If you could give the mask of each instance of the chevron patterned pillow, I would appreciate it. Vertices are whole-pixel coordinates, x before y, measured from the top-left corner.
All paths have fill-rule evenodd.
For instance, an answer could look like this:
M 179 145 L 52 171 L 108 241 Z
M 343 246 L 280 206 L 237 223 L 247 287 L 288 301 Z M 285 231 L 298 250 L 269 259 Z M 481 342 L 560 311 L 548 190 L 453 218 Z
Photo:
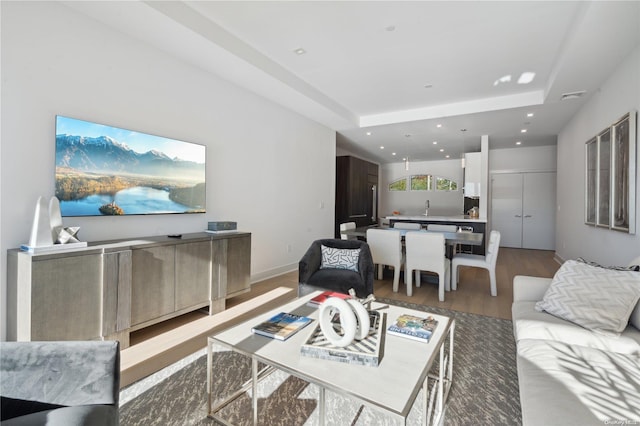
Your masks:
M 535 310 L 546 312 L 596 332 L 617 335 L 625 329 L 629 321 L 630 316 L 640 297 L 640 273 L 633 271 L 621 271 L 602 268 L 573 260 L 569 260 L 562 265 L 555 275 L 542 300 L 536 303 Z
M 358 265 L 360 249 L 341 249 L 329 247 L 321 244 L 321 264 L 320 269 L 344 269 L 358 272 Z

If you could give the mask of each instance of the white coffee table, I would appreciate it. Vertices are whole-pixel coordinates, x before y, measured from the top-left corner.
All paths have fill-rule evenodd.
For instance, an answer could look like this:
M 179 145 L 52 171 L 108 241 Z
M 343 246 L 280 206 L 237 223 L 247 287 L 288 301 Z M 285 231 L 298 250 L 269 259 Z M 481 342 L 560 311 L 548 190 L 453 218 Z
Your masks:
M 428 344 L 402 337 L 385 334 L 383 357 L 378 367 L 363 366 L 307 357 L 300 354 L 300 348 L 314 328 L 315 322 L 285 341 L 276 340 L 251 333 L 251 327 L 282 311 L 308 316 L 317 320 L 318 309 L 306 306 L 306 302 L 319 292 L 314 292 L 308 295 L 214 335 L 208 338 L 207 390 L 208 394 L 208 415 L 225 425 L 231 424 L 216 414 L 225 406 L 252 387 L 253 425 L 257 424 L 258 417 L 257 402 L 257 386 L 260 379 L 269 373 L 268 368 L 258 372 L 258 362 L 280 370 L 320 387 L 319 407 L 319 424 L 325 425 L 325 390 L 330 390 L 344 396 L 353 398 L 368 407 L 385 412 L 402 424 L 406 424 L 406 419 L 421 389 L 423 390 L 423 424 L 439 424 L 452 381 L 453 348 L 455 321 L 451 318 L 395 306 L 389 306 L 379 310 L 386 313 L 387 324 L 402 314 L 411 314 L 421 316 L 432 315 L 439 323 Z M 215 373 L 212 368 L 213 345 L 221 345 L 252 359 L 252 380 L 246 386 L 213 407 L 212 382 Z M 429 374 L 436 359 L 440 359 L 436 374 Z M 374 302 L 373 308 L 386 306 Z M 448 350 L 444 350 L 448 341 Z

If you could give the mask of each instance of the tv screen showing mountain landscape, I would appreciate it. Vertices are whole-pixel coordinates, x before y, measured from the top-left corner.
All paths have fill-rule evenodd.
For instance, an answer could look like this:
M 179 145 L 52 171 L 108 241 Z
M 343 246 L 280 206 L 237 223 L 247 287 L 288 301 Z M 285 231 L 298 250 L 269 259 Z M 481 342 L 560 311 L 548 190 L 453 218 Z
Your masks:
M 161 137 L 61 116 L 56 117 L 56 154 L 55 195 L 59 199 L 62 216 L 139 215 L 144 214 L 205 213 L 205 146 Z

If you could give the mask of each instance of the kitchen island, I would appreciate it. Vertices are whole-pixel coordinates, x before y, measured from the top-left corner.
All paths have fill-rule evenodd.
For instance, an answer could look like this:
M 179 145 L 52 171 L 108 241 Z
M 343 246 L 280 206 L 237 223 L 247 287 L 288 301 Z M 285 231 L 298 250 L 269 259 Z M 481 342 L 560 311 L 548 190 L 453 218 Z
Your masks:
M 389 222 L 389 226 L 393 227 L 395 222 L 406 222 L 419 223 L 422 225 L 434 224 L 451 225 L 455 225 L 463 229 L 468 228 L 475 233 L 479 233 L 486 234 L 486 219 L 482 218 L 473 218 L 467 215 L 436 216 L 426 215 L 393 215 L 385 217 Z M 483 244 L 478 246 L 462 246 L 462 251 L 480 255 L 485 255 L 485 246 L 486 238 L 484 238 Z

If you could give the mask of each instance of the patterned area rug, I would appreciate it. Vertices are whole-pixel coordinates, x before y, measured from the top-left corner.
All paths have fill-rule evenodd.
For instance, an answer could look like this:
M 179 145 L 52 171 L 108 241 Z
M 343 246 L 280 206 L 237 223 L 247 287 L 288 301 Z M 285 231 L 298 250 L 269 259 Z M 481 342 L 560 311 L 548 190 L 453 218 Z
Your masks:
M 379 298 L 378 301 L 417 310 L 455 317 L 456 325 L 454 352 L 454 377 L 446 407 L 443 425 L 521 425 L 521 419 L 515 350 L 511 321 Z M 206 356 L 201 356 L 167 377 L 163 376 L 160 382 L 129 401 L 125 401 L 120 410 L 121 425 L 216 425 L 215 421 L 207 417 Z M 318 425 L 317 400 L 318 388 L 281 372 L 275 372 L 259 384 L 260 425 L 313 426 Z M 361 405 L 355 400 L 326 392 L 326 425 L 379 426 L 393 425 L 393 419 L 378 411 Z M 225 395 L 234 390 L 250 378 L 250 361 L 244 357 L 217 347 L 215 371 L 227 372 L 215 378 L 216 395 Z M 251 398 L 249 392 L 224 409 L 220 414 L 235 425 L 251 425 Z M 407 420 L 408 426 L 421 424 L 422 408 L 420 394 Z M 129 388 L 121 391 L 121 398 L 126 393 Z

